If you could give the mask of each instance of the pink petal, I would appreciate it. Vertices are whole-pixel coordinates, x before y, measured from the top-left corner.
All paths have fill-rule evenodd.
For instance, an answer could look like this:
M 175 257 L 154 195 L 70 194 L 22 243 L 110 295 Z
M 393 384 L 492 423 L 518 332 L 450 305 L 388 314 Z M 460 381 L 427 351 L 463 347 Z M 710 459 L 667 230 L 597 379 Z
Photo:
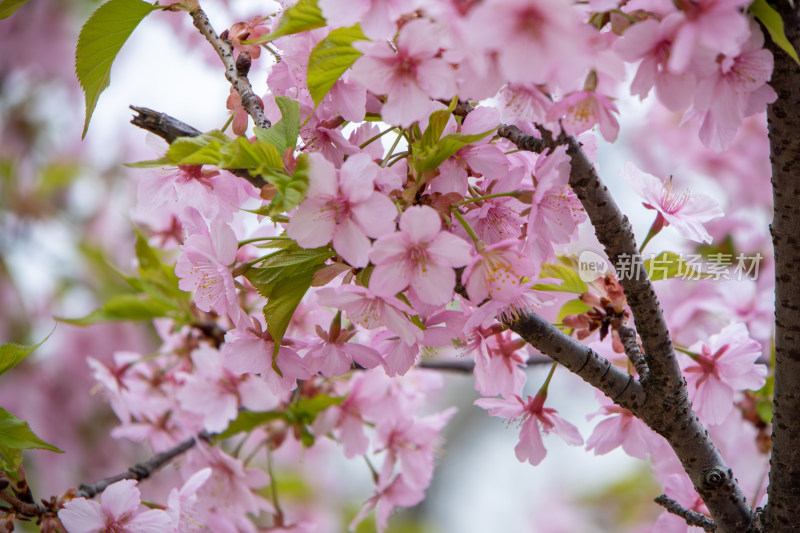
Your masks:
M 441 230 L 441 220 L 438 213 L 432 208 L 428 206 L 411 206 L 401 216 L 399 225 L 401 230 L 408 234 L 412 243 L 428 242 L 438 235 Z

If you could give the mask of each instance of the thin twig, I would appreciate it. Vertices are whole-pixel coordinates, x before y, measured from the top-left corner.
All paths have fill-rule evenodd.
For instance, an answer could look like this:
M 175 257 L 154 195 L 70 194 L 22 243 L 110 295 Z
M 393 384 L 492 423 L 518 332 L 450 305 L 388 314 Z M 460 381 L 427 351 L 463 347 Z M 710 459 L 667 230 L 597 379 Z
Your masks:
M 459 360 L 424 360 L 416 367 L 426 369 L 448 371 L 464 373 L 472 373 L 474 369 L 475 365 L 474 361 L 467 359 L 461 359 Z M 531 357 L 526 360 L 526 366 L 533 366 L 545 364 L 550 364 L 554 361 L 550 357 L 543 356 L 539 357 Z
M 243 107 L 252 118 L 256 126 L 266 129 L 272 126 L 264 114 L 261 101 L 255 94 L 248 78 L 241 75 L 233 55 L 233 49 L 229 41 L 221 39 L 211 25 L 206 14 L 200 7 L 190 12 L 195 26 L 214 48 L 226 68 L 226 78 L 241 97 Z
M 107 487 L 116 482 L 128 479 L 140 481 L 149 477 L 159 469 L 195 446 L 198 438 L 206 440 L 211 436 L 204 433 L 195 438 L 195 436 L 182 442 L 170 449 L 155 455 L 146 461 L 142 462 L 130 467 L 128 471 L 120 474 L 103 479 L 92 484 L 81 484 L 75 494 L 77 497 L 92 498 L 96 495 L 103 492 Z
M 712 532 L 716 530 L 716 525 L 714 521 L 703 514 L 695 511 L 689 510 L 683 507 L 675 500 L 663 494 L 654 499 L 655 503 L 661 505 L 670 513 L 680 517 L 689 525 L 703 528 L 706 532 Z

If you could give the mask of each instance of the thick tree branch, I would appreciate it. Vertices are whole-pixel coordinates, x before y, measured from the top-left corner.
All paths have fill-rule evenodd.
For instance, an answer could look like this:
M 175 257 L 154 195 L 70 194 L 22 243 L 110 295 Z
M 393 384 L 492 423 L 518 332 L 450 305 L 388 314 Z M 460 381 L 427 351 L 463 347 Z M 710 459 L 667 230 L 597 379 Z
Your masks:
M 698 512 L 686 509 L 673 499 L 663 494 L 654 499 L 655 503 L 661 505 L 670 513 L 683 518 L 688 525 L 700 527 L 709 532 L 716 530 L 716 524 L 706 516 Z
M 619 326 L 616 329 L 624 348 L 626 354 L 631 363 L 635 368 L 641 382 L 646 382 L 649 372 L 646 362 L 636 338 L 636 332 L 631 328 L 627 326 Z
M 752 513 L 735 479 L 693 411 L 675 355 L 667 326 L 637 247 L 630 223 L 621 212 L 576 139 L 571 136 L 567 141 L 567 154 L 571 156 L 571 170 L 569 183 L 580 199 L 612 264 L 619 264 L 621 256 L 631 261 L 634 271 L 620 279 L 634 317 L 636 328 L 641 338 L 648 371 L 646 380 L 634 381 L 616 396 L 606 379 L 612 379 L 617 387 L 621 372 L 606 371 L 598 376 L 604 360 L 590 351 L 582 365 L 579 348 L 586 354 L 588 349 L 535 315 L 524 316 L 510 327 L 532 345 L 559 362 L 566 352 L 570 353 L 570 363 L 561 363 L 607 395 L 619 405 L 628 409 L 668 441 L 710 512 L 719 532 L 729 533 L 749 531 Z M 527 135 L 508 129 L 499 132 L 514 138 L 519 144 L 528 142 Z M 534 142 L 530 148 L 539 148 Z
M 192 137 L 202 134 L 199 130 L 176 119 L 167 114 L 158 112 L 145 107 L 133 106 L 129 107 L 139 114 L 132 118 L 131 123 L 162 138 L 171 144 L 176 139 L 180 137 Z M 259 189 L 268 183 L 259 176 L 254 176 L 244 169 L 225 169 L 233 174 L 246 180 Z
M 222 61 L 226 69 L 225 77 L 241 97 L 242 105 L 253 120 L 257 127 L 268 128 L 272 125 L 264 114 L 261 101 L 254 93 L 249 80 L 237 66 L 233 53 L 233 49 L 229 41 L 221 39 L 211 25 L 206 14 L 200 7 L 190 12 L 194 25 L 213 47 Z
M 771 228 L 775 261 L 775 383 L 773 404 L 771 465 L 768 492 L 768 504 L 765 521 L 769 531 L 779 532 L 800 531 L 797 507 L 800 500 L 800 374 L 800 239 L 797 232 L 800 227 L 800 117 L 800 67 L 766 35 L 765 37 L 774 56 L 774 69 L 770 84 L 779 96 L 773 105 L 768 106 L 768 119 L 774 207 L 774 216 Z M 786 36 L 796 49 L 800 49 L 800 10 L 782 1 L 773 4 L 783 18 Z
M 126 472 L 106 478 L 92 484 L 81 484 L 75 494 L 77 497 L 92 498 L 96 495 L 103 492 L 108 486 L 119 481 L 130 479 L 140 481 L 149 477 L 159 469 L 176 458 L 195 446 L 197 442 L 197 438 L 192 437 L 170 449 L 155 455 L 146 461 L 137 464 L 133 466 Z M 198 438 L 205 439 L 210 436 L 202 434 Z

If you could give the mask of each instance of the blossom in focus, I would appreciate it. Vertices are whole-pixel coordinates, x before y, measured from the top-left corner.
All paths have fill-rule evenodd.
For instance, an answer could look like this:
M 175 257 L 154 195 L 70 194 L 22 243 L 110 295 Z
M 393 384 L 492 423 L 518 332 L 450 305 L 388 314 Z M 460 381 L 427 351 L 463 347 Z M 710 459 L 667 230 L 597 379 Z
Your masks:
M 695 353 L 695 357 L 684 356 L 682 367 L 695 409 L 699 416 L 710 424 L 721 424 L 733 409 L 734 392 L 748 389 L 755 390 L 764 386 L 767 370 L 765 365 L 755 363 L 761 355 L 761 345 L 750 337 L 746 326 L 741 323 L 734 323 L 724 328 L 719 334 L 713 335 L 705 342 L 700 342 L 690 347 L 690 351 Z
M 122 480 L 108 486 L 101 494 L 99 502 L 81 497 L 67 502 L 57 515 L 69 533 L 103 533 L 107 532 L 124 533 L 160 533 L 173 531 L 172 522 L 169 515 L 164 510 L 145 510 L 141 503 L 140 493 L 135 480 Z
M 335 251 L 354 267 L 365 267 L 368 263 L 368 255 L 371 245 L 368 237 L 376 238 L 393 231 L 396 212 L 394 205 L 388 197 L 374 190 L 374 182 L 381 170 L 366 153 L 350 156 L 339 171 L 328 161 L 318 154 L 309 154 L 309 193 L 292 217 L 286 233 L 303 248 L 316 248 L 332 241 Z
M 470 262 L 472 246 L 463 239 L 441 229 L 441 220 L 437 211 L 428 206 L 411 206 L 400 217 L 400 231 L 383 236 L 374 243 L 370 258 L 376 266 L 370 279 L 370 288 L 377 294 L 383 296 L 393 296 L 407 287 L 411 288 L 412 293 L 423 302 L 433 305 L 447 304 L 452 299 L 455 282 L 455 275 L 453 268 L 463 267 Z
M 621 172 L 622 176 L 645 201 L 644 207 L 658 211 L 658 215 L 651 232 L 656 233 L 663 227 L 672 225 L 682 236 L 693 241 L 711 243 L 712 239 L 702 224 L 703 223 L 723 215 L 717 201 L 705 195 L 691 195 L 688 190 L 673 191 L 671 180 L 666 184 L 654 176 L 638 169 L 629 161 Z
M 490 415 L 518 421 L 521 425 L 520 439 L 515 449 L 516 456 L 521 463 L 527 461 L 536 466 L 543 460 L 547 452 L 543 444 L 542 435 L 554 432 L 570 445 L 583 445 L 583 439 L 576 427 L 556 414 L 556 410 L 552 408 L 544 408 L 546 394 L 539 393 L 535 396 L 529 396 L 526 402 L 520 396 L 515 394 L 509 398 L 482 398 L 475 401 L 475 405 L 488 410 Z

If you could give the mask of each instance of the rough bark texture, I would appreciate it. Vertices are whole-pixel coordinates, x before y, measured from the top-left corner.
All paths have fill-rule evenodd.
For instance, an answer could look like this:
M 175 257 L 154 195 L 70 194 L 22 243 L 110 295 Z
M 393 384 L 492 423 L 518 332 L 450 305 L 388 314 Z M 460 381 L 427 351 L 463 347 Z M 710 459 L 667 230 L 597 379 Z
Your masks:
M 637 247 L 632 229 L 627 217 L 622 214 L 577 141 L 570 137 L 567 152 L 571 157 L 571 171 L 569 183 L 578 196 L 609 259 L 617 266 L 620 257 L 626 257 L 634 268 L 632 274 L 619 279 L 633 314 L 637 331 L 641 338 L 647 370 L 646 379 L 634 380 L 617 394 L 605 383 L 609 375 L 617 384 L 626 374 L 618 371 L 621 376 L 603 367 L 609 363 L 584 347 L 583 351 L 585 363 L 581 364 L 575 355 L 572 360 L 565 360 L 564 351 L 571 353 L 581 345 L 553 327 L 547 328 L 544 320 L 534 315 L 522 317 L 510 327 L 537 349 L 552 357 L 602 391 L 620 405 L 627 408 L 668 441 L 712 515 L 717 532 L 738 533 L 749 531 L 752 521 L 751 510 L 732 473 L 713 444 L 707 432 L 693 412 L 684 381 L 677 363 L 666 323 Z M 538 151 L 539 144 L 528 140 L 524 134 L 515 128 L 507 128 L 497 132 L 524 149 Z M 625 398 L 635 394 L 635 405 Z
M 784 51 L 770 45 L 776 62 L 771 83 L 778 95 L 777 101 L 768 107 L 768 118 L 771 153 L 774 214 L 771 230 L 775 255 L 775 273 L 776 277 L 775 298 L 776 317 L 775 324 L 775 379 L 771 466 L 766 520 L 768 531 L 781 532 L 800 531 L 800 402 L 800 68 Z M 800 20 L 798 11 L 783 0 L 776 5 L 784 20 L 786 35 L 796 48 L 800 48 Z

